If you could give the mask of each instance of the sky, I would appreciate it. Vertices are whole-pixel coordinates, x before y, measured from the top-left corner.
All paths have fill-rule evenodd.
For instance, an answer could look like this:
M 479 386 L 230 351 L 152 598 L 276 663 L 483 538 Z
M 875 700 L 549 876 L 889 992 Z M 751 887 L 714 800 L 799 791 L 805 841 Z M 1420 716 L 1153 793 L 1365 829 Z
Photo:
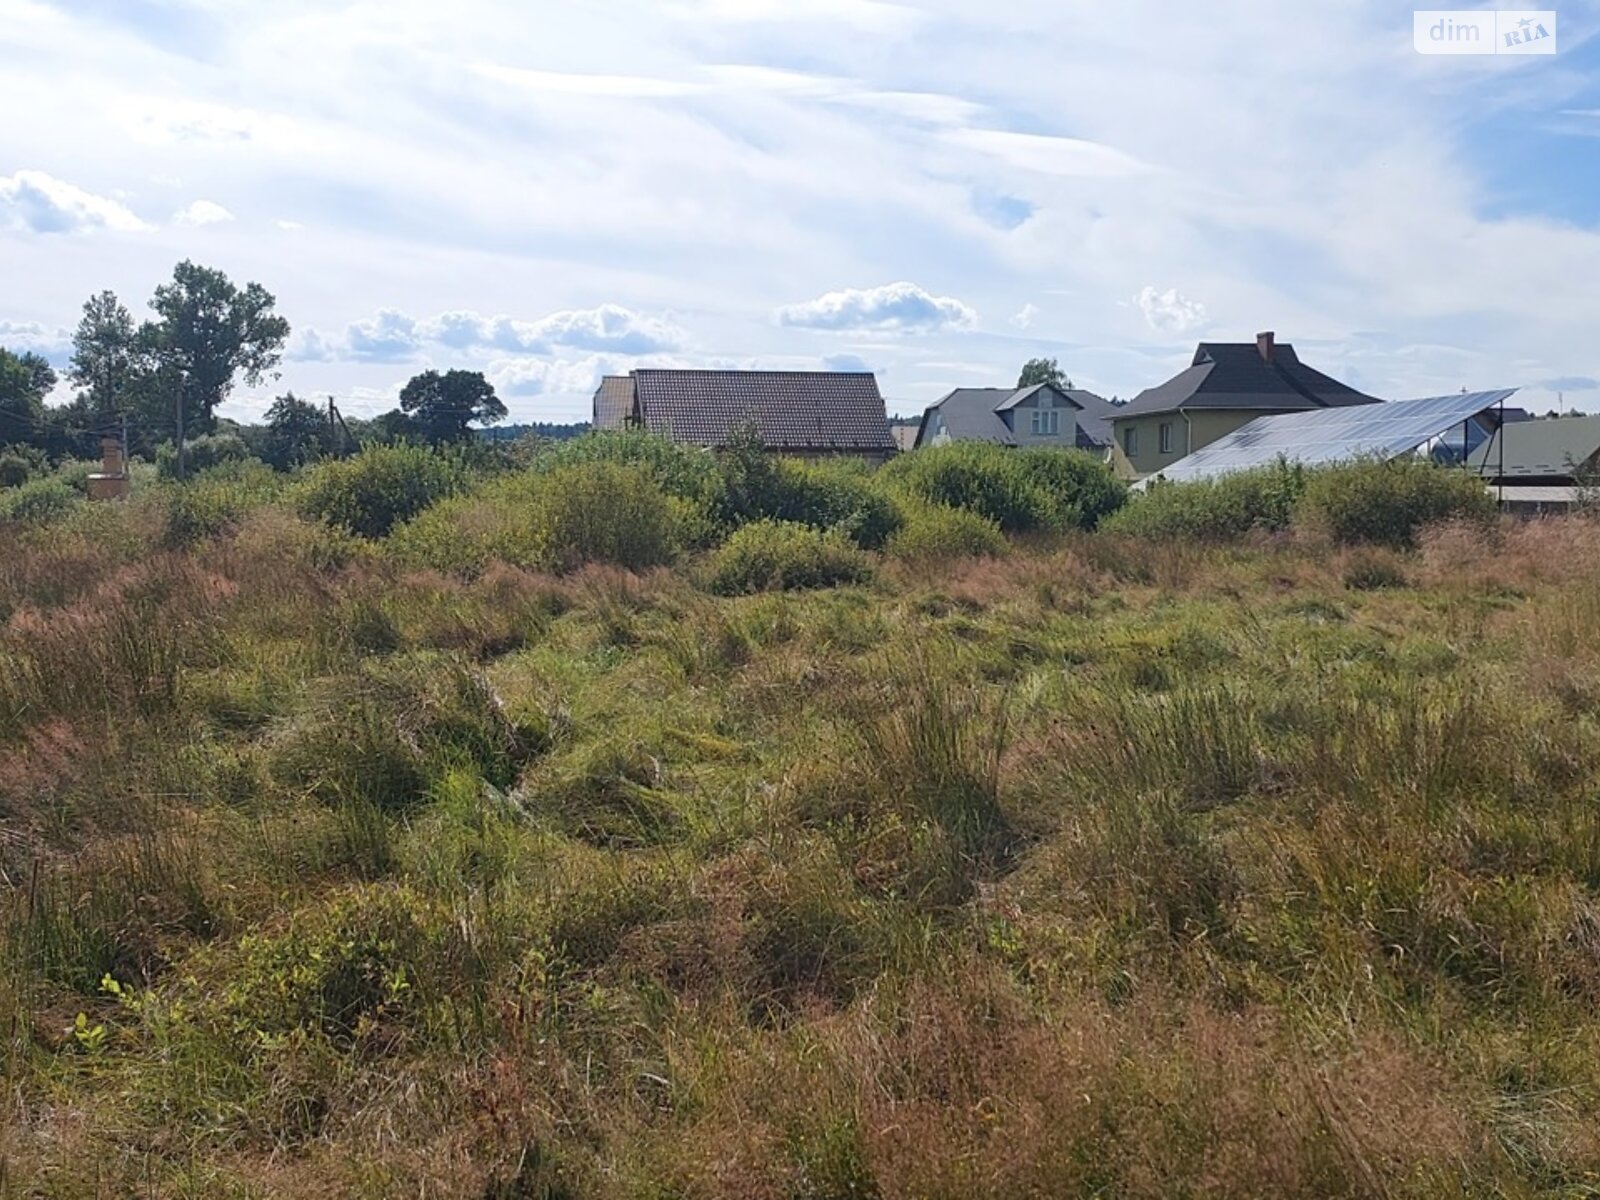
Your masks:
M 1241 341 L 1270 328 L 1313 366 L 1385 399 L 1515 385 L 1533 410 L 1600 406 L 1600 0 L 1560 8 L 1556 56 L 1423 56 L 1412 47 L 1412 8 L 1366 0 L 1313 3 L 1030 0 L 561 0 L 0 0 L 0 344 L 65 362 L 83 301 L 109 287 L 138 314 L 178 260 L 192 259 L 269 288 L 294 330 L 277 378 L 236 392 L 221 413 L 252 420 L 281 392 L 336 398 L 349 416 L 391 409 L 404 381 L 428 367 L 485 371 L 517 422 L 586 420 L 599 376 L 646 366 L 872 369 L 892 411 L 915 412 L 957 386 L 1011 385 L 1026 358 L 1054 356 L 1078 386 L 1125 399 L 1187 366 L 1198 340 Z

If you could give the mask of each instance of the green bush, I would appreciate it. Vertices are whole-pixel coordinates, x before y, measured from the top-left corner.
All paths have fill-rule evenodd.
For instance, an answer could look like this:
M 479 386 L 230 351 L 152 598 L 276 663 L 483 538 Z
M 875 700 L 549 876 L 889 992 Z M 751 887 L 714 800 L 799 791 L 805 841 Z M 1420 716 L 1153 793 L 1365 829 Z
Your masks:
M 64 480 L 54 477 L 32 479 L 18 487 L 7 489 L 0 497 L 0 521 L 11 521 L 42 525 L 52 523 L 64 517 L 74 510 L 83 498 L 83 492 Z
M 1025 448 L 1014 453 L 1029 480 L 1047 496 L 1052 509 L 1052 524 L 1058 528 L 1093 529 L 1106 517 L 1116 512 L 1127 502 L 1127 487 L 1116 478 L 1107 464 L 1085 453 L 1044 448 Z
M 709 452 L 641 431 L 603 431 L 542 445 L 536 454 L 534 469 L 543 472 L 592 463 L 605 463 L 641 467 L 648 470 L 667 494 L 691 501 L 703 501 L 715 493 L 718 486 L 717 463 Z
M 998 557 L 1008 552 L 1008 543 L 996 523 L 974 512 L 941 505 L 917 505 L 908 507 L 904 526 L 889 539 L 887 552 L 891 557 L 905 561 L 934 564 L 970 557 Z
M 1186 482 L 1153 481 L 1125 507 L 1108 518 L 1102 527 L 1109 532 L 1166 540 L 1220 541 L 1241 537 L 1254 530 L 1279 531 L 1289 528 L 1295 504 L 1306 486 L 1306 473 L 1302 467 L 1281 461 L 1274 466 L 1233 474 L 1217 479 Z
M 648 468 L 600 460 L 559 467 L 544 474 L 522 474 L 495 479 L 471 492 L 442 501 L 392 533 L 389 550 L 401 562 L 457 574 L 476 575 L 496 561 L 533 569 L 569 570 L 590 562 L 602 562 L 637 570 L 670 562 L 676 556 L 684 528 L 692 519 L 694 505 L 664 493 Z
M 412 518 L 437 501 L 458 491 L 463 485 L 465 472 L 458 458 L 422 446 L 401 444 L 369 447 L 351 459 L 320 464 L 306 472 L 299 499 L 301 512 L 370 539 L 387 535 L 394 526 Z
M 185 449 L 185 470 L 190 477 L 227 463 L 241 462 L 253 457 L 243 438 L 233 434 L 217 434 L 197 437 L 187 442 Z M 179 479 L 177 454 L 175 445 L 169 441 L 158 448 L 156 458 L 158 477 L 163 480 Z
M 752 432 L 739 435 L 719 459 L 720 489 L 715 507 L 723 523 L 730 528 L 761 520 L 795 523 L 821 530 L 836 530 L 865 549 L 879 549 L 900 526 L 902 517 L 893 501 L 875 486 L 870 470 L 860 461 L 843 459 L 812 463 L 765 454 Z
M 665 564 L 675 557 L 677 549 L 677 511 L 647 470 L 610 463 L 561 468 L 542 478 L 535 517 L 552 566 L 568 570 L 589 562 L 602 562 L 635 570 Z
M 868 557 L 839 532 L 814 529 L 804 525 L 761 520 L 738 529 L 714 557 L 709 585 L 712 591 L 726 596 L 772 590 L 797 590 L 863 582 L 872 576 Z
M 48 461 L 43 451 L 36 447 L 20 445 L 12 445 L 0 449 L 0 490 L 20 487 L 31 479 L 48 473 Z
M 1127 493 L 1106 465 L 1081 452 L 1049 449 L 1015 450 L 985 442 L 959 442 L 920 450 L 894 460 L 881 472 L 884 483 L 929 503 L 964 509 L 988 518 L 1006 532 L 1094 528 L 1104 516 L 1122 506 Z
M 1454 519 L 1490 520 L 1495 511 L 1494 501 L 1480 478 L 1457 469 L 1443 468 L 1421 459 L 1404 459 L 1387 462 L 1366 462 L 1316 472 L 1310 477 L 1293 515 L 1296 525 L 1342 544 L 1370 544 L 1402 549 L 1414 547 L 1417 532 L 1428 525 Z

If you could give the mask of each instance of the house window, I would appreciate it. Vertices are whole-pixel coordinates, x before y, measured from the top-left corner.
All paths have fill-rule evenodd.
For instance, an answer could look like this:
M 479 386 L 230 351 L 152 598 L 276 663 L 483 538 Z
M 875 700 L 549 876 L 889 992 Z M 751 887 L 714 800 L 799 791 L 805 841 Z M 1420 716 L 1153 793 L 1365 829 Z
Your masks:
M 1173 439 L 1172 435 L 1173 429 L 1172 423 L 1164 422 L 1159 425 L 1159 449 L 1162 454 L 1171 453 L 1173 448 Z
M 1059 436 L 1060 425 L 1059 421 L 1060 415 L 1058 411 L 1033 411 L 1031 418 L 1031 428 L 1033 436 Z
M 1123 432 L 1124 448 L 1125 454 L 1130 458 L 1136 457 L 1138 453 L 1138 431 L 1136 427 L 1129 427 Z

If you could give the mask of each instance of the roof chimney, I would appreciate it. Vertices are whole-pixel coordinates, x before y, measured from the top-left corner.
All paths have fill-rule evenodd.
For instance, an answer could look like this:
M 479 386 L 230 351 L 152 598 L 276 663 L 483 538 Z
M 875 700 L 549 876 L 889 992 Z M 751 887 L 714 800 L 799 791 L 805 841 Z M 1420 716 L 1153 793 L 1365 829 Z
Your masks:
M 1272 330 L 1258 333 L 1256 340 L 1259 354 L 1264 361 L 1270 363 L 1275 359 L 1275 334 Z

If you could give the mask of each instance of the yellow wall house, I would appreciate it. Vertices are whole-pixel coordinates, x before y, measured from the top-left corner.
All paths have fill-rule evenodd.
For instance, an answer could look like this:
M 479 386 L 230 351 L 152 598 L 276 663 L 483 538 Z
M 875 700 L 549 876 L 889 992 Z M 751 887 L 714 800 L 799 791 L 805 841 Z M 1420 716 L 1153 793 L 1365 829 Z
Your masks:
M 1264 332 L 1252 343 L 1200 343 L 1191 366 L 1165 383 L 1145 391 L 1117 412 L 1113 420 L 1116 443 L 1136 478 L 1157 474 L 1178 460 L 1262 416 L 1381 402 L 1303 364 L 1289 343 L 1277 344 L 1273 332 Z

